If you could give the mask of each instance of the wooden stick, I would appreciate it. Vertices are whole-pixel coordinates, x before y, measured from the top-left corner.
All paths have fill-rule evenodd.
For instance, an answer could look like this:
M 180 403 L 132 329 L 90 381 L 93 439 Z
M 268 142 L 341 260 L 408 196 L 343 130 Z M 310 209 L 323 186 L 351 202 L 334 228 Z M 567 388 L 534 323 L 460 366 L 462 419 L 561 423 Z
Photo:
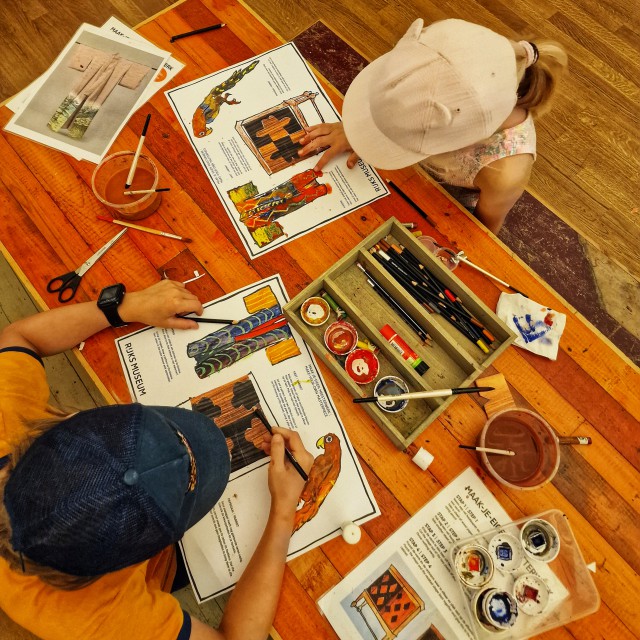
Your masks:
M 110 218 L 103 216 L 96 216 L 100 219 L 122 226 L 131 228 L 148 233 L 165 237 L 182 241 L 186 243 L 192 243 L 191 239 L 159 230 L 145 227 L 128 222 Z
M 125 185 L 125 189 L 128 190 L 132 184 L 137 165 L 147 131 L 151 115 L 152 114 L 147 114 L 145 122 L 139 142 L 130 169 Z
M 501 449 L 497 449 L 485 447 L 481 447 L 464 445 L 459 445 L 459 448 L 470 450 L 477 451 L 499 455 L 514 456 L 515 452 L 511 450 Z

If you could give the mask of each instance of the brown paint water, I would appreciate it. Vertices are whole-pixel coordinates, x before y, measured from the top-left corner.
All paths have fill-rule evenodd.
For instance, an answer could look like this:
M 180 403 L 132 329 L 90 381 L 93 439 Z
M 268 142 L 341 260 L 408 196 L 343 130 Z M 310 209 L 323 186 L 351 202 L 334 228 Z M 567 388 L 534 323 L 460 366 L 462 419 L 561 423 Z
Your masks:
M 127 220 L 138 220 L 149 216 L 159 207 L 162 197 L 161 193 L 130 195 L 124 195 L 126 181 L 129 173 L 129 168 L 124 168 L 115 172 L 107 181 L 104 188 L 104 199 L 115 205 L 131 205 L 130 207 L 114 208 L 117 217 Z M 154 188 L 155 175 L 145 167 L 138 167 L 135 172 L 132 183 L 128 190 L 141 190 Z
M 496 475 L 506 482 L 524 488 L 537 486 L 547 481 L 555 472 L 559 457 L 558 446 L 552 433 L 543 421 L 528 413 L 515 410 L 495 417 L 487 427 L 482 445 L 486 447 L 511 450 L 515 452 L 515 456 L 508 456 L 486 453 L 488 461 Z
M 142 167 L 138 167 L 135 171 L 132 184 L 130 188 L 126 189 L 125 186 L 129 172 L 129 168 L 124 168 L 114 173 L 108 180 L 105 186 L 104 198 L 109 202 L 113 204 L 131 204 L 143 198 L 145 194 L 141 194 L 134 196 L 123 195 L 125 190 L 142 190 L 151 189 L 154 183 L 154 176 L 152 172 Z

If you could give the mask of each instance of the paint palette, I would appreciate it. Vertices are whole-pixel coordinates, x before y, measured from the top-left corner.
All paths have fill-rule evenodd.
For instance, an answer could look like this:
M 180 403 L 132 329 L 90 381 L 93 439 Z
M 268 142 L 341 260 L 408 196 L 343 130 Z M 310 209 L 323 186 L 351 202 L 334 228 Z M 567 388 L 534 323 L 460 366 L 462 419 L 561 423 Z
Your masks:
M 475 640 L 495 638 L 502 640 L 518 640 L 531 637 L 595 612 L 600 605 L 600 598 L 576 542 L 566 517 L 558 510 L 550 510 L 534 516 L 522 519 L 457 542 L 450 550 L 452 568 L 462 594 Z

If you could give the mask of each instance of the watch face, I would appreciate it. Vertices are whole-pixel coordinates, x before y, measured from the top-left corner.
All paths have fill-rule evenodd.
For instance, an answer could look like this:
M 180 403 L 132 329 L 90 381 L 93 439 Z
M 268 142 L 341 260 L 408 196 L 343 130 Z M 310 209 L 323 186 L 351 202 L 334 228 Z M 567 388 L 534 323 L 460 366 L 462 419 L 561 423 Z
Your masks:
M 100 295 L 99 302 L 102 305 L 107 305 L 118 304 L 120 303 L 125 292 L 124 290 L 124 286 L 120 284 L 116 284 L 103 289 Z

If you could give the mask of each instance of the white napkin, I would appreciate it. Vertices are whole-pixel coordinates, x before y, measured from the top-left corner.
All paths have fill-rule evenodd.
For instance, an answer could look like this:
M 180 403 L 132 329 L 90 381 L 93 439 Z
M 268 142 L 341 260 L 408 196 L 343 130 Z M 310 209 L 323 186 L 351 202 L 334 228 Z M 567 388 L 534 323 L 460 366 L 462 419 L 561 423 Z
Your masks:
M 517 335 L 514 345 L 556 361 L 559 344 L 566 322 L 566 315 L 555 311 L 519 294 L 510 294 L 502 293 L 498 301 L 496 313 Z

